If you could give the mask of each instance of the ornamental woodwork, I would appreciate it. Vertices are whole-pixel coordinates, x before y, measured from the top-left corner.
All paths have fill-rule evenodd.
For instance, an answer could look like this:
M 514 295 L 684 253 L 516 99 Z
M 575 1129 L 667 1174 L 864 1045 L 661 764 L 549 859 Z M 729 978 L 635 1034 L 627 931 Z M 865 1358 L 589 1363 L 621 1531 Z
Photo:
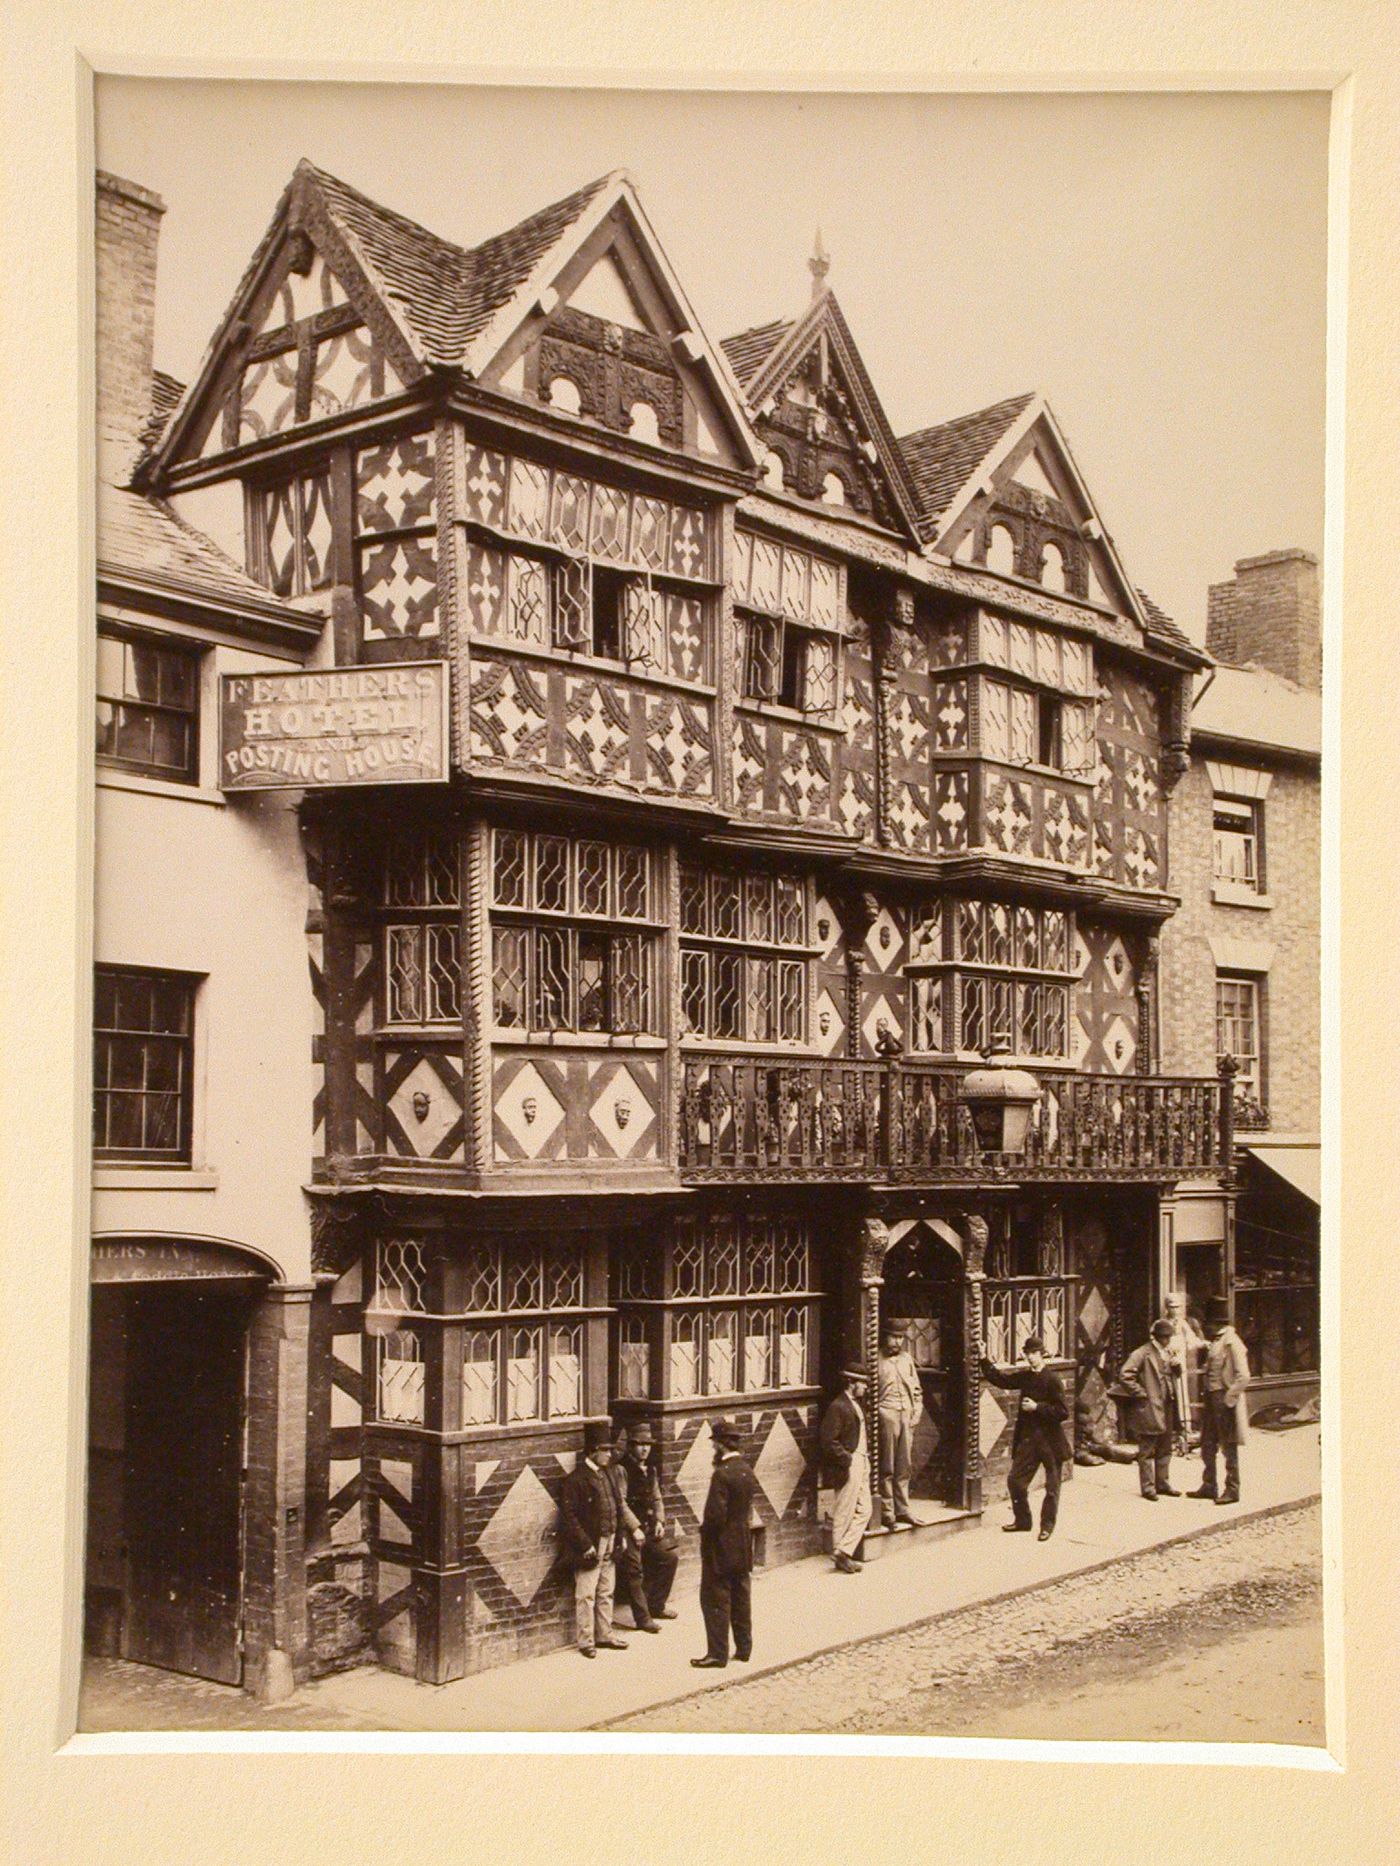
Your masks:
M 567 306 L 555 314 L 539 344 L 537 365 L 540 393 L 545 398 L 552 379 L 563 376 L 578 390 L 581 414 L 621 433 L 630 430 L 632 406 L 639 401 L 649 405 L 656 417 L 658 432 L 663 443 L 678 448 L 683 445 L 683 389 L 665 344 L 649 333 L 622 329 L 588 313 Z

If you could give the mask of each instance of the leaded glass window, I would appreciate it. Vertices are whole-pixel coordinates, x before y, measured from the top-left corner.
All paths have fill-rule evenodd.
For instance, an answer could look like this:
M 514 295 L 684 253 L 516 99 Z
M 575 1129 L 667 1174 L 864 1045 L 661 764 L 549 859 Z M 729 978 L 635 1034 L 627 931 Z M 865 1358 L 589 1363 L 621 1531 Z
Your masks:
M 916 934 L 910 946 L 911 1047 L 915 1053 L 970 1052 L 982 1056 L 1000 1053 L 1061 1060 L 1068 1054 L 1070 919 L 1062 910 L 975 900 L 959 900 L 950 907 L 952 946 L 945 956 L 937 934 Z
M 794 1045 L 806 1042 L 808 968 L 806 886 L 795 877 L 683 866 L 681 875 L 682 941 L 680 952 L 682 1012 L 686 1034 L 718 1040 Z
M 518 1424 L 547 1419 L 580 1417 L 583 1407 L 587 1333 L 581 1311 L 586 1307 L 583 1244 L 568 1237 L 546 1240 L 524 1237 L 505 1242 L 479 1238 L 468 1243 L 461 1271 L 463 1313 L 473 1322 L 464 1332 L 462 1354 L 463 1424 L 474 1426 Z

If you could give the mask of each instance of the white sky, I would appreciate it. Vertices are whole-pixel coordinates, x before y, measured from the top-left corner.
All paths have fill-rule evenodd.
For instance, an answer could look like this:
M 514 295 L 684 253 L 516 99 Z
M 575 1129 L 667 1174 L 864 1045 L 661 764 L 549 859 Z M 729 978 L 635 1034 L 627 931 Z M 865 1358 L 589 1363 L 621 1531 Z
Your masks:
M 1047 394 L 1130 574 L 1197 639 L 1203 638 L 1207 583 L 1227 576 L 1237 558 L 1288 545 L 1322 550 L 1327 100 L 1322 94 L 936 96 L 603 91 L 165 80 L 98 78 L 97 161 L 164 197 L 156 364 L 187 381 L 300 155 L 448 238 L 473 244 L 611 168 L 626 166 L 710 339 L 801 309 L 810 294 L 805 262 L 820 224 L 836 292 L 896 434 L 1038 387 Z

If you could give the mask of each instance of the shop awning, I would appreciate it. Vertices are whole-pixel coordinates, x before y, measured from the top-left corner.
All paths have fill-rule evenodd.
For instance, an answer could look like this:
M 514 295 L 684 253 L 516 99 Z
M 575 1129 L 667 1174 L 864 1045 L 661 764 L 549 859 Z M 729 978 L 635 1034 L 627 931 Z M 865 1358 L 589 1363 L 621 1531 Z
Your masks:
M 1321 1148 L 1316 1144 L 1279 1146 L 1245 1144 L 1242 1149 L 1268 1171 L 1320 1208 L 1321 1198 Z

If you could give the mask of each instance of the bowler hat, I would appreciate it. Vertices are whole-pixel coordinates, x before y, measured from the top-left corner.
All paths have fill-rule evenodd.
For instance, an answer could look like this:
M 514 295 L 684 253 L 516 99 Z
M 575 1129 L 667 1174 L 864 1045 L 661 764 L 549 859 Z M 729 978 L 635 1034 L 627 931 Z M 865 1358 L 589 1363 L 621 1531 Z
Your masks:
M 1206 1302 L 1206 1319 L 1208 1323 L 1228 1324 L 1230 1317 L 1229 1303 L 1226 1298 L 1219 1296 L 1212 1296 Z
M 869 1372 L 862 1366 L 851 1366 L 842 1370 L 841 1379 L 847 1382 L 859 1381 L 869 1383 Z
M 589 1452 L 611 1447 L 612 1439 L 612 1429 L 607 1423 L 591 1423 L 585 1426 L 584 1437 L 585 1452 Z
M 728 1446 L 737 1447 L 743 1443 L 744 1435 L 737 1421 L 729 1418 L 719 1418 L 710 1423 L 711 1436 L 719 1443 Z
M 632 1444 L 653 1442 L 654 1435 L 651 1424 L 644 1420 L 639 1420 L 628 1426 L 629 1437 Z

